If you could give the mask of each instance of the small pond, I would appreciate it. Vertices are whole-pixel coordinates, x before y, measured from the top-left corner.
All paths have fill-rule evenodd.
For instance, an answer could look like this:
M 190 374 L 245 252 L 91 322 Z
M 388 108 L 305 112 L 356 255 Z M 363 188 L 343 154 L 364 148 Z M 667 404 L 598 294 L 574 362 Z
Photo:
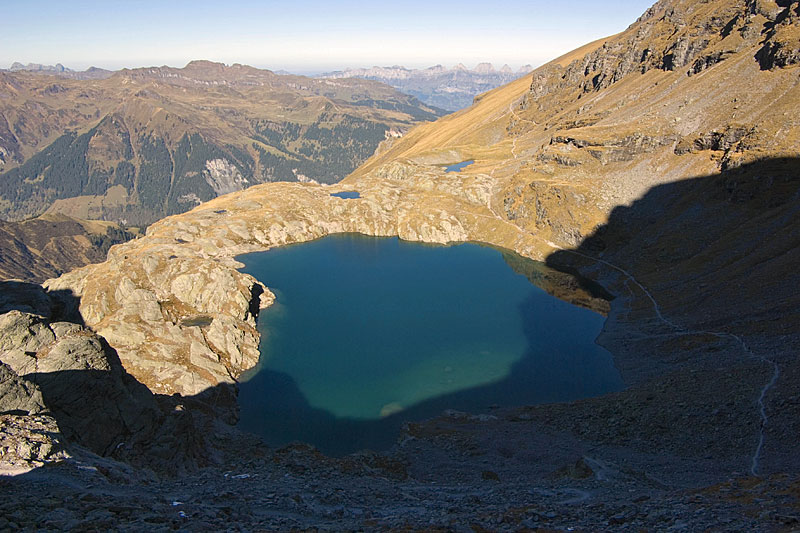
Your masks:
M 344 191 L 336 193 L 331 193 L 330 196 L 345 199 L 356 199 L 360 198 L 360 193 L 356 191 Z
M 464 168 L 474 163 L 474 160 L 469 160 L 446 166 L 445 168 L 445 172 L 460 172 Z
M 622 383 L 610 354 L 594 342 L 604 323 L 603 315 L 555 298 L 528 280 L 551 280 L 546 266 L 492 248 L 470 243 L 445 247 L 351 234 L 343 234 L 238 257 L 246 266 L 243 270 L 265 283 L 277 296 L 276 303 L 261 313 L 258 326 L 262 334 L 261 361 L 242 377 L 240 388 L 240 427 L 263 436 L 274 447 L 294 441 L 309 442 L 328 454 L 340 455 L 367 448 L 379 451 L 395 443 L 402 423 L 436 416 L 448 408 L 480 413 L 495 405 L 507 406 L 571 400 L 621 389 Z

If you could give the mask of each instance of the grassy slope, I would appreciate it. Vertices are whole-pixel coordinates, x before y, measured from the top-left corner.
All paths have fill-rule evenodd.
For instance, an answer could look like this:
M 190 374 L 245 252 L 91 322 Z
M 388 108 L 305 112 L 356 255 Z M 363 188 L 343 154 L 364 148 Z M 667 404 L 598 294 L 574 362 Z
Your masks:
M 470 171 L 489 169 L 496 164 L 512 157 L 511 150 L 512 142 L 505 132 L 509 119 L 509 109 L 517 104 L 530 88 L 531 76 L 526 75 L 508 84 L 476 97 L 476 104 L 468 108 L 441 118 L 435 122 L 418 126 L 388 150 L 370 159 L 353 173 L 353 178 L 364 175 L 391 160 L 411 159 L 439 164 L 457 162 L 467 158 L 477 159 L 476 164 Z M 594 50 L 613 37 L 593 41 L 554 60 L 549 64 L 564 66 Z
M 0 279 L 16 279 L 35 282 L 41 282 L 90 263 L 97 263 L 105 260 L 108 249 L 113 245 L 126 241 L 134 237 L 136 233 L 121 228 L 114 222 L 81 220 L 59 214 L 47 214 L 36 218 L 18 222 L 0 222 Z

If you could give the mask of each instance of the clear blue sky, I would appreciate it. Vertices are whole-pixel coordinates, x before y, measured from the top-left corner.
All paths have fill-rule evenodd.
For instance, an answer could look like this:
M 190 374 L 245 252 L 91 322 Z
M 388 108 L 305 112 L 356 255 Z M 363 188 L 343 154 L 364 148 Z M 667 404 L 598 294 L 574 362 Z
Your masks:
M 3 0 L 0 28 L 0 68 L 7 68 L 14 61 L 52 64 L 59 62 L 71 68 L 82 69 L 92 65 L 111 68 L 163 65 L 182 66 L 192 59 L 204 59 L 300 72 L 314 72 L 346 67 L 401 64 L 416 67 L 462 62 L 471 67 L 483 60 L 499 66 L 506 62 L 515 68 L 527 63 L 537 65 L 592 40 L 624 30 L 655 0 L 619 0 L 614 3 L 588 0 L 509 0 L 459 1 L 405 0 L 397 2 L 328 1 L 314 0 L 283 1 L 129 0 Z

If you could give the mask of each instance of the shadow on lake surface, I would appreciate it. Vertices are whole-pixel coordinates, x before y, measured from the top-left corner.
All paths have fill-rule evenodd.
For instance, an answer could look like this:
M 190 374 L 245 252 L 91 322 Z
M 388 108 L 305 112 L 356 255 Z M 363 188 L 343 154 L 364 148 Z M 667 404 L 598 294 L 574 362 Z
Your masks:
M 431 355 L 412 353 L 408 356 L 410 370 L 387 365 L 394 374 L 388 378 L 366 371 L 349 373 L 338 368 L 326 370 L 329 361 L 310 359 L 290 363 L 291 371 L 271 363 L 262 364 L 241 382 L 239 392 L 240 428 L 260 435 L 273 446 L 299 441 L 311 443 L 327 454 L 341 455 L 363 449 L 383 450 L 395 443 L 404 422 L 426 419 L 451 409 L 480 413 L 494 406 L 512 406 L 579 399 L 621 389 L 623 385 L 610 354 L 593 342 L 603 323 L 602 316 L 554 298 L 522 278 L 521 274 L 533 280 L 546 269 L 540 264 L 527 272 L 517 263 L 513 273 L 498 251 L 472 244 L 464 251 L 480 255 L 479 264 L 489 254 L 513 281 L 512 292 L 526 290 L 509 311 L 501 309 L 496 302 L 482 302 L 486 312 L 513 326 L 489 328 L 498 335 L 519 335 L 519 340 L 495 339 L 500 352 L 464 353 L 455 358 L 441 358 L 441 352 L 431 351 Z M 352 406 L 320 406 L 327 399 L 319 391 L 359 391 L 364 385 L 363 403 L 376 402 L 369 387 L 395 386 L 394 377 L 403 387 L 425 389 L 427 394 L 413 394 L 395 403 L 383 399 L 373 408 L 365 409 L 356 417 Z M 411 327 L 407 334 L 421 336 L 419 343 L 408 350 L 425 350 L 441 339 L 403 323 L 402 309 L 396 309 L 385 317 L 391 328 Z M 355 319 L 343 323 L 315 326 L 304 321 L 303 328 L 293 335 L 311 335 L 331 340 L 338 328 L 353 328 L 355 337 L 361 333 Z M 361 260 L 374 259 L 382 246 L 377 239 L 363 236 L 334 236 L 329 238 L 363 242 L 365 249 L 358 248 L 347 256 L 362 254 Z M 313 390 L 314 403 L 297 377 L 308 383 L 306 364 L 322 366 L 309 372 L 321 372 L 332 381 L 328 389 Z M 429 302 L 425 305 L 464 306 L 457 298 L 470 291 L 476 280 L 467 276 L 451 288 L 455 297 L 452 302 Z M 459 247 L 434 247 L 402 242 L 394 245 L 428 257 L 430 252 L 452 250 Z M 271 345 L 268 338 L 282 336 L 280 331 L 264 330 L 262 323 L 262 354 L 281 349 L 282 344 Z M 410 269 L 411 287 L 422 282 L 413 275 L 426 277 L 436 265 L 425 264 Z M 470 273 L 468 256 L 459 262 L 441 265 L 445 270 Z M 323 301 L 317 303 L 334 321 L 347 312 L 328 309 Z M 330 347 L 330 357 L 351 358 L 350 352 Z M 265 313 L 262 318 L 281 327 L 282 317 Z M 273 269 L 262 276 L 266 284 L 279 277 Z M 275 311 L 278 315 L 292 314 L 290 295 L 285 298 L 288 309 Z M 391 279 L 398 279 L 402 269 L 388 273 Z M 459 331 L 456 336 L 470 337 L 473 331 Z M 441 385 L 451 375 L 456 385 Z M 507 355 L 508 346 L 517 351 L 510 360 Z M 357 382 L 364 379 L 379 381 L 368 385 Z M 469 330 L 478 329 L 474 324 L 460 325 Z M 430 320 L 445 312 L 438 308 Z M 468 352 L 460 344 L 452 350 Z M 492 288 L 504 298 L 503 288 Z M 282 285 L 277 283 L 280 306 Z M 331 262 L 325 262 L 326 268 L 335 269 Z M 476 379 L 475 368 L 484 373 Z
M 401 411 L 379 419 L 363 420 L 335 416 L 325 410 L 312 407 L 298 387 L 294 379 L 286 373 L 262 369 L 248 381 L 241 383 L 239 392 L 240 414 L 239 428 L 261 435 L 270 445 L 277 446 L 294 441 L 311 443 L 325 453 L 333 455 L 342 455 L 364 449 L 383 450 L 394 444 L 404 423 L 433 417 L 450 408 L 476 413 L 486 412 L 493 405 L 510 406 L 565 401 L 594 396 L 621 389 L 623 384 L 608 352 L 603 358 L 587 358 L 586 354 L 574 353 L 557 355 L 552 352 L 542 352 L 540 346 L 542 335 L 541 327 L 529 321 L 525 330 L 531 341 L 530 349 L 513 366 L 508 376 L 498 382 L 459 391 L 427 400 Z M 537 310 L 522 307 L 519 312 L 527 314 Z M 269 396 L 262 394 L 264 390 L 273 391 Z M 571 335 L 571 331 L 564 331 L 563 335 Z

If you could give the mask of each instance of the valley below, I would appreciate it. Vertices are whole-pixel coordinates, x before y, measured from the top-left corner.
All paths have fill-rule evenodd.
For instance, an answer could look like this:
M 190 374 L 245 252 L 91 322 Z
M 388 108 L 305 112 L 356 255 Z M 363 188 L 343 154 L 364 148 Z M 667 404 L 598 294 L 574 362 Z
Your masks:
M 105 262 L 84 266 L 38 285 L 3 280 L 0 295 L 2 468 L 20 475 L 0 478 L 0 528 L 82 528 L 219 530 L 555 531 L 791 531 L 800 527 L 799 417 L 800 275 L 800 147 L 799 2 L 669 0 L 657 3 L 623 33 L 589 44 L 477 99 L 472 107 L 412 129 L 383 147 L 339 183 L 266 183 L 230 192 L 148 226 L 145 236 L 112 247 Z M 489 406 L 471 413 L 451 410 L 424 421 L 406 423 L 392 448 L 331 457 L 302 442 L 271 449 L 255 436 L 236 430 L 238 379 L 260 359 L 257 315 L 276 303 L 269 284 L 242 272 L 237 256 L 348 232 L 425 243 L 482 242 L 591 281 L 611 297 L 610 305 L 578 290 L 573 277 L 547 276 L 509 258 L 510 265 L 565 301 L 578 296 L 609 313 L 597 342 L 612 354 L 625 388 L 596 397 L 541 405 Z M 446 166 L 473 161 L 458 172 L 445 172 Z

